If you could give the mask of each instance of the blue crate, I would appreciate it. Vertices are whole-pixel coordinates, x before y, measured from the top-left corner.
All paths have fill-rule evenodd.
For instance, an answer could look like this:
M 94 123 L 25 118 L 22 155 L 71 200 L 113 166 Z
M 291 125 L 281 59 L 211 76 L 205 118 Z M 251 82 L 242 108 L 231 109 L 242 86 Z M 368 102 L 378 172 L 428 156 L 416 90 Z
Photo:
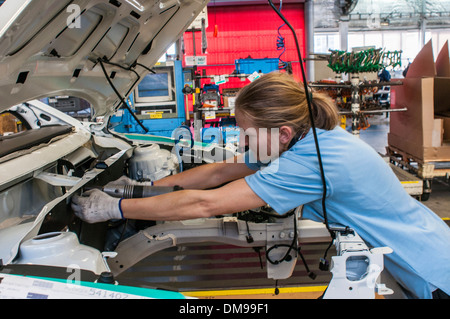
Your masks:
M 249 58 L 247 59 L 239 59 L 235 60 L 235 64 L 236 70 L 238 74 L 251 74 L 255 72 L 262 73 L 269 73 L 275 71 L 279 69 L 279 59 L 277 58 L 252 59 Z

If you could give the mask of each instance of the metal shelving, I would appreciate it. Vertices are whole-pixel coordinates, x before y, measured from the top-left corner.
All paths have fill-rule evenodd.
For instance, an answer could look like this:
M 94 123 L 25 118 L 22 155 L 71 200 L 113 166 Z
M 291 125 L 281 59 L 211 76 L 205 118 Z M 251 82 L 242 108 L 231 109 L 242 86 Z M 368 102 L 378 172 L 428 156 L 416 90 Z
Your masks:
M 359 136 L 360 132 L 360 124 L 361 115 L 370 114 L 376 114 L 385 113 L 406 111 L 408 108 L 394 109 L 375 109 L 365 110 L 361 108 L 361 98 L 360 93 L 361 89 L 367 88 L 378 87 L 389 87 L 399 85 L 403 85 L 401 81 L 384 82 L 368 83 L 361 82 L 358 75 L 352 75 L 350 83 L 310 83 L 309 86 L 313 88 L 319 88 L 326 89 L 330 88 L 335 89 L 351 89 L 351 109 L 347 111 L 345 110 L 340 110 L 338 114 L 345 115 L 350 115 L 352 119 L 352 134 L 358 136 Z

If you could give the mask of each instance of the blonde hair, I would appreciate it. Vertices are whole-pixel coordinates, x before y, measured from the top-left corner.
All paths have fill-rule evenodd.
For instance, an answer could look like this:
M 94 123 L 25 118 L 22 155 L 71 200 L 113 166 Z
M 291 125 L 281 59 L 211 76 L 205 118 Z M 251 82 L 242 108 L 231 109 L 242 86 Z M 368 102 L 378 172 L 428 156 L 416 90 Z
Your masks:
M 253 125 L 259 128 L 279 128 L 286 125 L 292 127 L 295 132 L 299 133 L 307 131 L 311 128 L 308 105 L 303 85 L 299 83 L 291 76 L 285 73 L 273 72 L 264 75 L 248 85 L 242 88 L 238 94 L 235 102 L 236 110 L 241 112 L 246 115 Z M 333 101 L 326 95 L 319 93 L 314 93 L 312 96 L 312 107 L 315 126 L 317 128 L 328 130 L 334 129 L 339 124 L 339 118 L 337 109 Z

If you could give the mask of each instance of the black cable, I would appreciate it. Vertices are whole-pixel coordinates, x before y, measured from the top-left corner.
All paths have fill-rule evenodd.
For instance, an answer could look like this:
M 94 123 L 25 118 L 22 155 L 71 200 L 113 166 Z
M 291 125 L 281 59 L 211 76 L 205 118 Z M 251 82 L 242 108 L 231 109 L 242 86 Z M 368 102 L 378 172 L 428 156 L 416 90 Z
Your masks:
M 291 25 L 287 20 L 275 6 L 271 0 L 267 0 L 273 9 L 289 28 L 293 34 L 296 46 L 297 52 L 299 58 L 305 93 L 309 111 L 309 115 L 314 138 L 317 154 L 323 187 L 322 207 L 324 216 L 324 222 L 330 234 L 333 239 L 335 238 L 335 233 L 329 228 L 328 218 L 326 210 L 325 201 L 327 195 L 326 184 L 325 176 L 323 166 L 316 130 L 312 108 L 312 95 L 308 88 L 307 81 L 301 55 L 300 49 L 295 31 Z
M 316 278 L 316 274 L 310 270 L 298 244 L 297 216 L 295 213 L 296 209 L 294 209 L 282 215 L 277 214 L 264 211 L 263 210 L 259 211 L 255 211 L 252 213 L 263 215 L 267 217 L 271 217 L 281 219 L 289 217 L 294 215 L 294 237 L 290 245 L 284 244 L 275 245 L 266 250 L 266 258 L 269 263 L 277 265 L 281 262 L 290 260 L 289 257 L 292 250 L 295 246 L 295 251 L 299 254 L 301 258 L 306 270 L 309 277 L 314 280 Z M 272 260 L 269 255 L 271 250 L 279 248 L 280 247 L 287 247 L 289 248 L 284 257 L 278 260 Z M 247 225 L 247 230 L 248 234 L 252 239 L 250 232 L 249 233 L 248 221 L 246 221 Z
M 310 270 L 306 262 L 306 260 L 303 255 L 299 246 L 297 252 L 298 252 L 301 258 L 306 270 L 308 275 L 311 279 L 315 280 L 317 276 L 314 272 L 310 271 Z
M 122 230 L 121 230 L 119 239 L 117 240 L 114 246 L 115 247 L 111 249 L 111 251 L 115 251 L 118 246 L 122 240 L 123 238 L 128 225 L 129 219 L 126 219 L 123 226 Z
M 285 24 L 282 24 L 282 25 L 278 27 L 278 34 L 276 43 L 277 51 L 282 51 L 278 58 L 279 60 L 279 68 L 282 69 L 286 69 L 287 65 L 287 64 L 283 59 L 282 61 L 281 56 L 285 53 L 286 49 L 285 44 L 285 38 L 281 35 L 280 30 Z M 282 1 L 280 1 L 280 5 L 279 9 L 280 13 L 282 9 Z
M 327 194 L 326 183 L 322 160 L 318 140 L 315 124 L 312 107 L 312 94 L 309 90 L 306 77 L 299 45 L 297 37 L 294 29 L 290 23 L 274 5 L 272 1 L 268 0 L 271 7 L 290 29 L 293 35 L 296 46 L 297 52 L 299 59 L 301 71 L 305 93 L 308 106 L 310 122 L 313 133 L 314 139 L 320 171 L 323 188 L 322 203 L 322 207 L 324 219 L 324 223 L 329 233 L 332 240 L 331 241 L 329 248 L 333 242 L 335 238 L 335 233 L 331 229 L 329 225 L 327 212 L 325 203 Z M 321 269 L 328 270 L 328 263 L 326 259 L 328 248 L 325 252 L 323 259 L 320 264 Z
M 127 71 L 130 71 L 135 73 L 138 79 L 140 79 L 140 77 L 138 73 L 132 67 L 126 67 L 118 63 L 116 63 L 109 61 L 104 58 L 100 60 L 103 62 L 103 63 L 111 65 L 116 66 L 123 69 Z
M 294 236 L 291 244 L 290 245 L 284 244 L 275 245 L 269 248 L 266 252 L 266 259 L 272 264 L 278 264 L 286 260 L 286 261 L 290 261 L 290 254 L 292 250 L 295 246 L 295 250 L 297 251 L 297 245 L 298 245 L 297 241 L 298 237 L 297 230 L 297 216 L 298 215 L 294 214 Z M 275 249 L 280 247 L 287 247 L 289 248 L 283 258 L 274 261 L 270 259 L 269 254 L 272 249 Z
M 271 217 L 279 219 L 287 218 L 294 214 L 295 213 L 295 209 L 293 209 L 289 211 L 282 215 L 278 214 L 279 213 L 274 213 L 263 210 L 255 211 L 253 211 L 251 212 L 257 214 L 262 215 L 267 217 Z
M 154 71 L 150 69 L 139 63 L 135 63 L 131 66 L 130 67 L 126 67 L 120 64 L 111 62 L 107 60 L 103 59 L 102 58 L 102 62 L 108 64 L 119 67 L 127 71 L 130 71 L 136 74 L 137 77 L 130 89 L 125 95 L 125 97 L 129 95 L 133 87 L 139 82 L 141 77 L 140 76 L 135 70 L 135 65 L 139 65 L 145 68 L 150 71 L 150 72 L 155 73 Z M 108 123 L 107 129 L 109 133 L 115 137 L 120 139 L 131 145 L 132 143 L 128 140 L 112 131 L 109 130 L 110 126 L 109 125 L 109 121 L 112 120 L 110 116 Z M 130 111 L 131 115 L 133 115 L 133 113 L 130 108 L 126 108 Z M 136 118 L 135 119 L 140 125 L 140 121 Z M 123 118 L 123 113 L 122 116 Z
M 251 213 L 262 215 L 267 217 L 271 217 L 279 219 L 287 218 L 294 215 L 294 236 L 292 241 L 290 245 L 284 244 L 275 245 L 266 250 L 266 257 L 269 263 L 274 264 L 278 264 L 284 261 L 289 259 L 290 253 L 294 247 L 297 251 L 297 240 L 298 236 L 297 231 L 297 223 L 296 218 L 295 209 L 294 209 L 282 215 L 277 214 L 261 210 L 262 211 L 254 211 Z M 271 250 L 281 247 L 287 247 L 289 248 L 285 255 L 280 259 L 274 261 L 270 259 L 269 254 Z M 248 236 L 247 237 L 247 242 L 249 239 L 254 240 L 249 231 L 248 221 L 246 220 Z
M 128 105 L 125 100 L 118 91 L 112 82 L 109 76 L 108 75 L 104 65 L 102 59 L 98 59 L 98 63 L 99 62 L 106 79 L 117 96 L 118 96 L 122 103 L 127 109 L 140 126 L 142 127 L 147 134 L 148 132 L 148 130 L 139 120 Z
M 42 125 L 42 124 L 39 118 L 34 111 L 31 106 L 27 103 L 23 103 L 33 114 L 36 118 L 36 123 L 40 128 Z
M 156 72 L 152 69 L 151 69 L 144 65 L 140 63 L 136 62 L 135 63 L 134 65 L 140 66 L 150 72 L 154 74 L 156 74 Z

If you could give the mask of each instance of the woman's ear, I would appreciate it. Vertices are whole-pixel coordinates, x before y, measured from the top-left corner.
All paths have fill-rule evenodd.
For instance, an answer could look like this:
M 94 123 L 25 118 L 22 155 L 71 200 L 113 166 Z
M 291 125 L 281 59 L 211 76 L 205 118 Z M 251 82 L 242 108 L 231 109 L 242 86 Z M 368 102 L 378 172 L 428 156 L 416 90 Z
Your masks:
M 280 145 L 286 146 L 289 145 L 289 144 L 294 136 L 294 133 L 292 128 L 288 126 L 282 126 L 279 131 L 279 135 Z

